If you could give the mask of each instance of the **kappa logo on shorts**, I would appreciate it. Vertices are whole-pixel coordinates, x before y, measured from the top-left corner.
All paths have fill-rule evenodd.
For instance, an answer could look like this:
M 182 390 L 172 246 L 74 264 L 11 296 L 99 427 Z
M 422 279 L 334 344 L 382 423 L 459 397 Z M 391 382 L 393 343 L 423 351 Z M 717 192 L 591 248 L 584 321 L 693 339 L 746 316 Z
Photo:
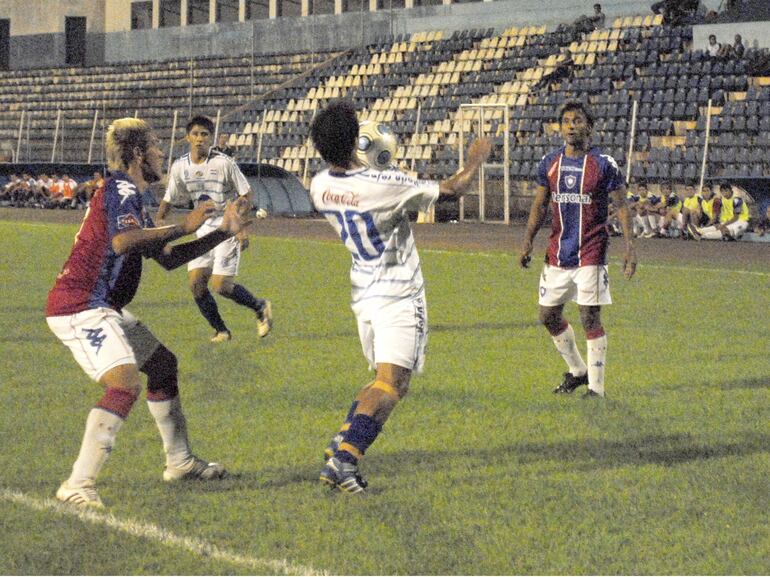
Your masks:
M 86 334 L 86 338 L 91 346 L 96 349 L 96 354 L 98 355 L 103 343 L 107 336 L 102 334 L 103 328 L 98 328 L 96 329 L 82 329 Z
M 605 288 L 607 288 L 609 284 L 609 281 L 608 274 L 607 270 L 604 270 L 603 275 L 603 284 Z

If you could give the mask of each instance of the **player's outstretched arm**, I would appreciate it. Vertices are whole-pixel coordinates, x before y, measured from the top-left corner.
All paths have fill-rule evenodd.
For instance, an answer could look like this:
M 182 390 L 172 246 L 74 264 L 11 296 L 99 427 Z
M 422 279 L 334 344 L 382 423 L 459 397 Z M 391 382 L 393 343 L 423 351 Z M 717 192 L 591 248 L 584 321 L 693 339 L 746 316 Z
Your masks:
M 478 168 L 489 158 L 491 151 L 491 141 L 485 137 L 474 141 L 469 148 L 468 155 L 464 166 L 462 170 L 448 179 L 439 183 L 439 191 L 441 197 L 456 197 L 465 193 L 468 189 L 472 179 L 476 176 Z
M 212 201 L 200 205 L 188 214 L 182 224 L 155 228 L 135 228 L 127 230 L 115 236 L 112 241 L 112 249 L 119 255 L 129 252 L 138 251 L 150 254 L 161 249 L 165 244 L 194 232 L 212 215 L 215 209 Z
M 250 225 L 252 221 L 246 218 L 251 207 L 248 199 L 241 197 L 236 201 L 228 204 L 224 212 L 222 224 L 214 231 L 196 240 L 181 244 L 165 246 L 162 251 L 152 256 L 158 263 L 167 270 L 172 270 L 204 254 L 225 240 L 237 234 Z M 192 217 L 192 211 L 186 220 Z M 197 230 L 199 224 L 192 230 Z
M 637 262 L 637 258 L 635 250 L 633 230 L 630 213 L 626 199 L 626 187 L 622 186 L 611 193 L 613 203 L 617 208 L 618 217 L 620 221 L 625 243 L 625 248 L 623 260 L 623 272 L 626 279 L 632 278 L 635 273 Z
M 545 218 L 546 212 L 546 208 L 549 196 L 549 192 L 547 188 L 541 185 L 538 185 L 536 192 L 530 211 L 524 237 L 520 251 L 519 259 L 519 263 L 522 268 L 527 268 L 531 260 L 531 255 L 533 248 L 533 241 L 537 233 L 541 227 Z

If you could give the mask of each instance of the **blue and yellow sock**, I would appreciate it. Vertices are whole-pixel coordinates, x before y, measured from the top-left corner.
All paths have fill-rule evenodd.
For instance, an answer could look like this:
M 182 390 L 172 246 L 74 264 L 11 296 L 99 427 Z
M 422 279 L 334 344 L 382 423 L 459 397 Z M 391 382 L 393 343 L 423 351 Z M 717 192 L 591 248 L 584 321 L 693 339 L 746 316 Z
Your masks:
M 376 439 L 382 429 L 382 425 L 371 416 L 363 414 L 355 414 L 351 420 L 349 428 L 344 434 L 344 440 L 340 445 L 334 456 L 340 461 L 349 463 L 356 464 L 368 448 Z

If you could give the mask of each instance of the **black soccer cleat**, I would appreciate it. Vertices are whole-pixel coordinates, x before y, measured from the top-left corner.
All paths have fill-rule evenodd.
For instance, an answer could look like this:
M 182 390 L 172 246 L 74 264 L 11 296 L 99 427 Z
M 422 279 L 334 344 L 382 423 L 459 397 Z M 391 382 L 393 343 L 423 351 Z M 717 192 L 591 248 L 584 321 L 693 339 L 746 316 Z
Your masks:
M 564 374 L 563 382 L 553 391 L 556 394 L 571 394 L 578 387 L 584 385 L 588 385 L 588 377 L 587 372 L 585 375 L 576 377 L 572 373 L 568 372 Z

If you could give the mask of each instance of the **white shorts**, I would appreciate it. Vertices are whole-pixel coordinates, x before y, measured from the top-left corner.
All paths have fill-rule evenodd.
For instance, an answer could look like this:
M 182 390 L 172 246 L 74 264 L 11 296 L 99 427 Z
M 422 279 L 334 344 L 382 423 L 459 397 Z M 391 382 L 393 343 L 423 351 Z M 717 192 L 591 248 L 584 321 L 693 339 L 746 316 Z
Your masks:
M 161 344 L 149 330 L 129 312 L 124 309 L 121 314 L 110 308 L 97 308 L 66 316 L 52 316 L 46 318 L 49 328 L 71 351 L 76 361 L 93 380 L 98 382 L 105 373 L 117 366 L 127 364 L 136 364 L 140 369 Z
M 578 305 L 591 306 L 612 304 L 609 287 L 608 267 L 604 265 L 592 265 L 573 268 L 561 268 L 546 264 L 541 275 L 539 290 L 539 302 L 541 306 L 551 307 L 565 304 L 571 300 L 576 301 Z
M 235 237 L 230 237 L 203 255 L 189 262 L 187 266 L 188 271 L 203 268 L 212 269 L 212 274 L 220 276 L 236 276 L 238 271 L 240 258 L 240 241 Z M 199 238 L 208 234 L 209 230 L 201 233 L 199 228 L 197 236 Z
M 424 291 L 414 296 L 400 299 L 384 298 L 366 299 L 352 305 L 357 321 L 359 336 L 363 351 L 372 369 L 376 369 L 378 363 L 387 363 L 406 368 L 418 373 L 422 372 L 428 339 L 427 308 Z

